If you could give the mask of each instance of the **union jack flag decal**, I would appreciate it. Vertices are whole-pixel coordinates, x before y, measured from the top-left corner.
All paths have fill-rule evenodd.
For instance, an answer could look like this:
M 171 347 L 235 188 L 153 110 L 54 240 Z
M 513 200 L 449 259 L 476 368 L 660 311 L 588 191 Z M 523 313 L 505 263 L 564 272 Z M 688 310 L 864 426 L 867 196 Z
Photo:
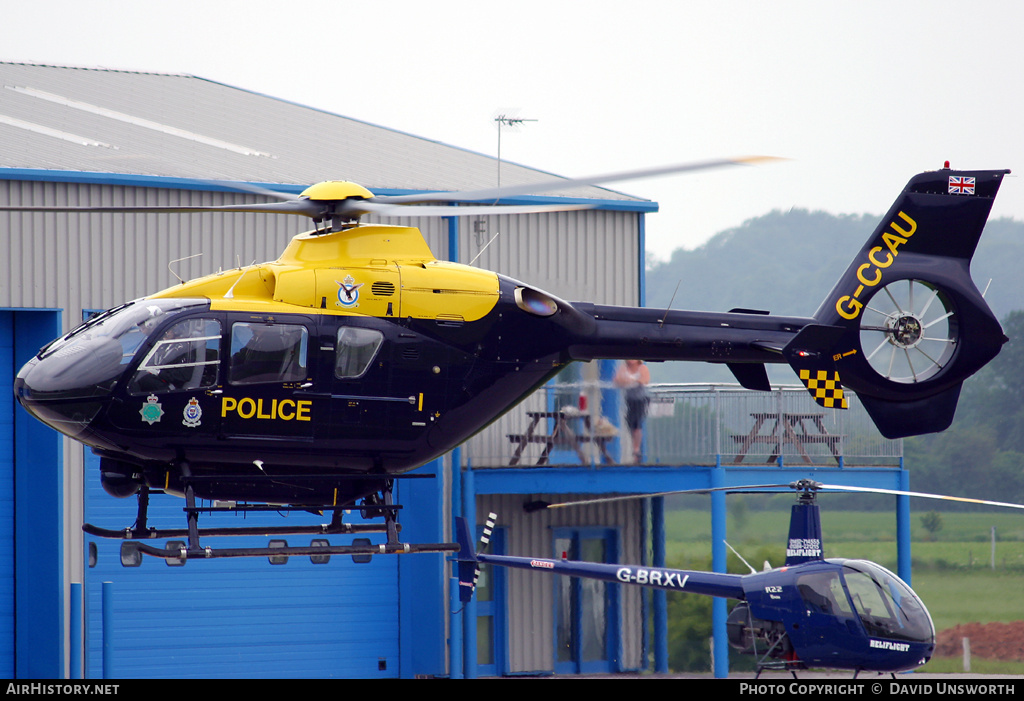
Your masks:
M 975 195 L 975 177 L 949 176 L 948 193 L 960 195 Z

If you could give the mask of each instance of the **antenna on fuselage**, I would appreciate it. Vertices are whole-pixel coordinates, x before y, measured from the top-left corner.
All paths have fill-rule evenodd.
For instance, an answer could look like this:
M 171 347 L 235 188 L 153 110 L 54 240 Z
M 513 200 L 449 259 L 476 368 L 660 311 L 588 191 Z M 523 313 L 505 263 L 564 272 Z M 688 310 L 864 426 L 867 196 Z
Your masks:
M 169 271 L 172 275 L 178 279 L 181 284 L 185 284 L 185 280 L 178 275 L 172 268 L 171 266 L 179 262 L 202 256 L 202 253 L 198 253 L 190 256 L 184 257 L 170 261 L 167 266 Z
M 248 271 L 249 268 L 244 269 L 236 280 L 225 294 L 223 298 L 229 299 L 233 299 L 235 287 L 240 283 L 242 279 Z M 255 260 L 250 264 L 250 268 L 255 265 L 256 261 Z
M 679 287 L 681 283 L 681 278 L 677 283 L 675 289 L 668 305 L 662 318 L 659 322 L 659 328 L 663 327 L 665 321 L 673 303 Z
M 757 572 L 742 556 L 739 552 L 734 549 L 727 541 L 723 540 L 723 542 L 741 561 L 745 565 L 746 565 L 752 574 L 756 574 Z

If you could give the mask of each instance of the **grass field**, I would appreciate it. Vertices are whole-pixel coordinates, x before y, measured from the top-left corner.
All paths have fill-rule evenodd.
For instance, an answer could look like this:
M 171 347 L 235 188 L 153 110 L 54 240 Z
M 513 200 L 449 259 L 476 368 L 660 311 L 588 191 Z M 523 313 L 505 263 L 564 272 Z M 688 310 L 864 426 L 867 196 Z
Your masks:
M 997 540 L 1001 542 L 1024 541 L 1024 515 L 1018 512 L 961 513 L 944 511 L 941 515 L 942 527 L 934 536 L 935 542 L 971 542 L 988 544 L 992 526 L 996 528 Z M 895 542 L 896 519 L 892 512 L 839 511 L 821 507 L 822 528 L 825 542 Z M 734 510 L 730 502 L 730 516 L 728 520 L 729 539 L 734 546 L 738 543 L 753 542 L 784 545 L 789 525 L 789 508 L 768 511 Z M 699 509 L 667 510 L 666 517 L 667 541 L 693 542 L 710 540 L 710 515 L 708 510 Z M 920 523 L 925 510 L 915 510 L 911 517 L 911 538 L 915 549 L 921 544 L 932 541 L 932 535 Z
M 963 623 L 976 622 L 985 623 L 1024 620 L 1024 568 L 991 570 L 987 565 L 961 568 L 914 567 L 912 586 L 927 606 L 938 632 Z M 975 656 L 971 662 L 971 673 L 976 674 L 1024 674 L 1024 662 L 985 660 Z M 962 657 L 935 658 L 924 667 L 923 671 L 939 673 L 963 672 Z M 918 547 L 916 543 L 912 548 L 916 556 Z
M 918 577 L 925 576 L 931 571 L 939 570 L 946 574 L 950 571 L 962 571 L 966 574 L 977 572 L 1015 572 L 1021 585 L 1020 595 L 1024 599 L 1024 541 L 997 541 L 995 548 L 995 569 L 992 568 L 992 551 L 990 543 L 937 541 L 933 542 L 913 542 L 911 546 L 912 570 L 912 584 L 917 584 Z M 826 531 L 824 556 L 872 560 L 896 572 L 897 566 L 897 549 L 895 541 L 846 541 L 829 539 Z M 730 538 L 729 543 L 755 568 L 760 569 L 766 557 L 772 566 L 779 566 L 784 559 L 784 537 L 775 544 L 749 540 L 736 542 Z M 709 539 L 695 542 L 668 541 L 667 554 L 669 561 L 698 562 L 709 557 L 710 541 Z M 735 556 L 729 554 L 730 571 L 739 572 L 747 571 Z
M 960 623 L 1024 620 L 1024 517 L 1015 513 L 941 513 L 942 528 L 933 534 L 923 528 L 920 511 L 911 515 L 910 538 L 911 584 L 925 602 L 939 631 Z M 856 558 L 873 561 L 896 571 L 896 517 L 890 512 L 827 511 L 823 506 L 820 515 L 825 557 Z M 765 560 L 777 567 L 784 559 L 785 540 L 790 526 L 789 508 L 763 512 L 741 510 L 729 516 L 727 541 L 758 570 Z M 667 559 L 684 567 L 708 567 L 711 549 L 711 516 L 706 510 L 682 510 L 666 512 Z M 730 553 L 729 570 L 735 573 L 749 571 Z M 994 565 L 992 569 L 991 528 L 996 532 Z
M 922 510 L 913 512 L 911 519 L 911 585 L 928 607 L 938 632 L 962 623 L 1024 620 L 1024 516 L 1018 513 L 971 513 L 941 512 L 942 528 L 932 535 L 921 525 Z M 895 516 L 891 512 L 829 511 L 822 507 L 823 543 L 826 557 L 870 559 L 895 571 L 897 559 Z M 789 523 L 789 507 L 764 512 L 739 509 L 734 517 L 731 503 L 727 541 L 758 570 L 766 559 L 775 567 L 783 562 Z M 706 568 L 710 560 L 710 516 L 707 510 L 689 509 L 666 511 L 667 560 L 683 568 Z M 1024 674 L 1024 663 L 1007 663 L 974 659 L 972 673 Z M 939 672 L 962 672 L 962 659 L 933 660 L 924 671 Z M 741 573 L 748 569 L 730 552 L 729 571 Z M 996 527 L 995 558 L 992 566 L 991 528 Z
M 1024 675 L 1024 663 L 1018 662 L 995 660 L 990 660 L 974 657 L 970 662 L 970 675 Z M 964 672 L 963 661 L 959 656 L 951 658 L 934 658 L 925 665 L 919 671 L 936 674 L 955 674 Z

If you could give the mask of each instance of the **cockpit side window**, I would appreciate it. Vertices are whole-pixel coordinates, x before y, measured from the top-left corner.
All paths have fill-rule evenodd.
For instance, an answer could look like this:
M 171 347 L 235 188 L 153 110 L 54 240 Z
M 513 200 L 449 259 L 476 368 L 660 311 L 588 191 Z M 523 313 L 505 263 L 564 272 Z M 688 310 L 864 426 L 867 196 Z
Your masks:
M 797 578 L 797 588 L 808 612 L 821 613 L 845 617 L 852 617 L 852 611 L 845 593 L 842 587 L 838 572 L 832 571 L 824 571 L 810 573 Z
M 229 382 L 238 385 L 301 381 L 307 378 L 308 331 L 305 326 L 299 325 L 238 322 L 232 325 L 231 352 L 229 371 Z
M 129 392 L 134 395 L 153 394 L 175 391 L 192 390 L 216 386 L 220 359 L 221 324 L 217 319 L 189 318 L 178 322 L 167 328 L 149 352 L 135 373 L 129 385 Z
M 335 371 L 335 376 L 340 379 L 358 378 L 366 372 L 377 353 L 383 341 L 383 334 L 375 330 L 358 327 L 342 326 L 338 332 Z

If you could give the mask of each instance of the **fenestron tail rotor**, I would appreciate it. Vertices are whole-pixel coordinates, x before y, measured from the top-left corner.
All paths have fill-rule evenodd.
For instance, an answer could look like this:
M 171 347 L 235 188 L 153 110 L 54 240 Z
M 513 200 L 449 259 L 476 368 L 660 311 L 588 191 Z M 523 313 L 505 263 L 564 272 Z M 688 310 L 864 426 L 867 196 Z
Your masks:
M 883 377 L 897 383 L 920 383 L 939 373 L 946 365 L 956 349 L 959 338 L 958 320 L 951 302 L 936 286 L 925 281 L 912 279 L 897 281 L 885 286 L 868 301 L 861 318 L 860 341 L 866 360 Z

